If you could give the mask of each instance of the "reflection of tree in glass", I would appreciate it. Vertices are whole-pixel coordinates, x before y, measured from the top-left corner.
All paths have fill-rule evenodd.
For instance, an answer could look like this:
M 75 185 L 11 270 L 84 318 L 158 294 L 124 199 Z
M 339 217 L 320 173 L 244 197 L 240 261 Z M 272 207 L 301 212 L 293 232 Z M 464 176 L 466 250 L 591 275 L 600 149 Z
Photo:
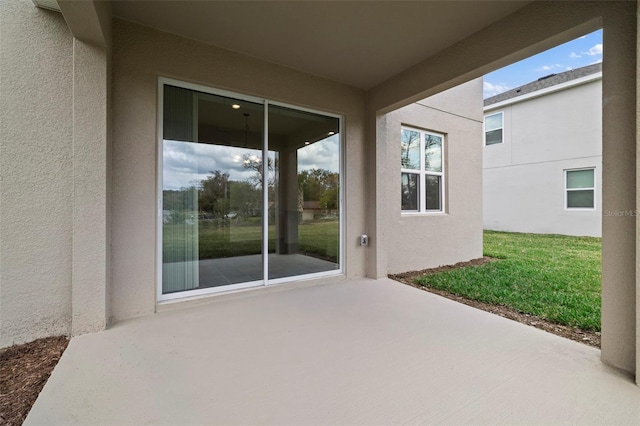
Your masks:
M 419 143 L 419 133 L 413 131 L 403 130 L 401 133 L 401 162 L 402 168 L 410 168 L 412 169 L 419 168 L 419 166 L 413 163 L 410 157 L 411 149 L 414 143 Z
M 229 194 L 229 173 L 224 173 L 219 170 L 209 172 L 212 174 L 200 182 L 198 207 L 201 212 L 207 212 L 213 214 L 214 217 L 224 217 L 230 211 Z
M 302 192 L 304 201 L 318 201 L 320 208 L 327 210 L 337 210 L 339 206 L 339 174 L 325 169 L 311 169 L 302 171 L 298 175 L 298 181 L 299 191 Z
M 425 170 L 430 171 L 434 171 L 438 172 L 442 171 L 442 158 L 441 149 L 442 139 L 438 136 L 426 134 L 425 137 Z
M 263 181 L 262 174 L 264 165 L 262 159 L 253 154 L 249 154 L 247 153 L 242 156 L 241 160 L 245 169 L 256 171 L 248 180 L 256 187 L 261 188 L 263 185 Z M 276 158 L 268 157 L 267 166 L 267 179 L 268 187 L 272 188 L 277 185 L 277 179 L 278 159 Z

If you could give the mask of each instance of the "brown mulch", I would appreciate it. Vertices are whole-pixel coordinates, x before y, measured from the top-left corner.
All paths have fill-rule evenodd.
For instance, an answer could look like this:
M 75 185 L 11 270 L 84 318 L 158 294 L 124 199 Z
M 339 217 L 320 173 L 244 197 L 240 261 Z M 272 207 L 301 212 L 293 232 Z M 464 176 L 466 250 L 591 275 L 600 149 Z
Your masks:
M 68 344 L 68 338 L 61 336 L 40 339 L 21 345 L 16 345 L 0 350 L 0 425 L 21 425 Z
M 509 307 L 497 305 L 493 305 L 459 296 L 450 293 L 442 290 L 431 288 L 415 283 L 415 279 L 421 276 L 469 266 L 479 266 L 489 262 L 496 261 L 497 259 L 486 257 L 464 262 L 460 262 L 454 265 L 450 265 L 418 271 L 412 271 L 393 275 L 389 275 L 389 278 L 400 282 L 450 299 L 524 324 L 532 326 L 557 335 L 563 337 L 585 344 L 595 347 L 600 348 L 601 340 L 601 336 L 599 332 L 595 332 L 585 331 L 578 328 L 557 324 L 533 315 L 526 314 Z

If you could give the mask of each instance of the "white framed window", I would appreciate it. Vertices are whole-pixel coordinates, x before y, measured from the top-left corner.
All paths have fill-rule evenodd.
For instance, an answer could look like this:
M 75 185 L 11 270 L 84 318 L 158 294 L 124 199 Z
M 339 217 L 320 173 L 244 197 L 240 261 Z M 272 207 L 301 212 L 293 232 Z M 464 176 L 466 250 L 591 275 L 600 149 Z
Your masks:
M 591 210 L 595 209 L 595 168 L 584 168 L 578 169 L 565 170 L 565 209 L 570 210 Z
M 503 143 L 504 139 L 503 135 L 504 125 L 503 112 L 499 112 L 494 114 L 488 115 L 484 117 L 484 134 L 485 146 Z
M 444 208 L 445 163 L 444 158 L 445 141 L 444 135 L 414 128 L 402 127 L 401 132 L 401 209 L 403 213 L 415 212 L 420 213 L 443 212 Z

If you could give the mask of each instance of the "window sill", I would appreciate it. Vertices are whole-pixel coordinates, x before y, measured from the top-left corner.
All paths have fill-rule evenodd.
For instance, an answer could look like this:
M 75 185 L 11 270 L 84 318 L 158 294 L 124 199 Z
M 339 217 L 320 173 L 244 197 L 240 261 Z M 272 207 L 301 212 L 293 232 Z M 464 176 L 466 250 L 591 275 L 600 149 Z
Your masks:
M 432 212 L 401 212 L 401 217 L 423 217 L 442 216 L 448 216 L 448 212 L 439 211 L 436 211 Z

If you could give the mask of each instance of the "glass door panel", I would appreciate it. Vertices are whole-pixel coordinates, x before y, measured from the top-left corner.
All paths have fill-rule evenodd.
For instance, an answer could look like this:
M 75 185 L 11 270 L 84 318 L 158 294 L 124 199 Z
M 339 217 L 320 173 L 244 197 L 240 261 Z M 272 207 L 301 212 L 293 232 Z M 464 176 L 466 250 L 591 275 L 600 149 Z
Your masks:
M 262 241 L 263 212 L 262 179 L 262 151 L 265 107 L 261 104 L 165 85 L 163 100 L 164 105 L 162 154 L 163 159 L 162 195 L 162 294 L 263 280 Z
M 340 269 L 340 167 L 339 120 L 336 118 L 279 106 L 270 105 L 268 110 L 269 130 L 269 160 L 273 165 L 274 178 L 270 181 L 268 193 L 269 209 L 269 242 L 268 279 L 274 279 L 331 271 Z

